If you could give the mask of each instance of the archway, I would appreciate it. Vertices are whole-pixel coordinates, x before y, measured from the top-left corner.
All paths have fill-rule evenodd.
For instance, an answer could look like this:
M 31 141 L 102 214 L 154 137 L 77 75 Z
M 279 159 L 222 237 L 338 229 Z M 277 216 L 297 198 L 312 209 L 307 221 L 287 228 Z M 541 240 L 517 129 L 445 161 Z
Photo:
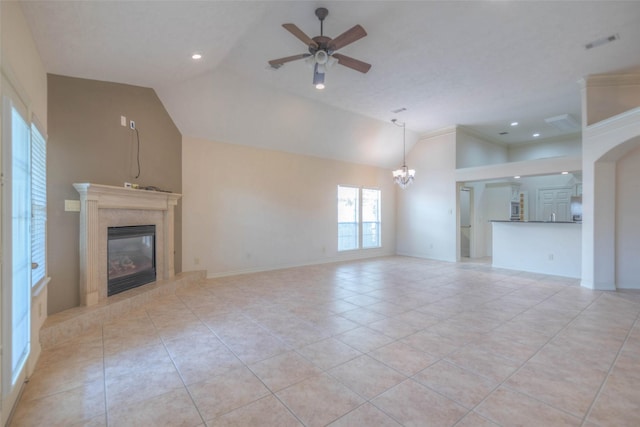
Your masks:
M 621 224 L 629 228 L 629 223 L 626 219 L 628 212 L 617 212 L 618 200 L 625 195 L 616 196 L 618 192 L 617 177 L 617 166 L 619 161 L 640 146 L 640 107 L 586 127 L 583 133 L 583 218 L 582 251 L 582 286 L 600 290 L 616 290 L 616 267 L 617 263 L 616 244 L 616 234 L 622 232 L 638 233 L 636 224 L 632 230 L 618 230 Z M 631 161 L 639 161 L 635 168 L 640 170 L 640 158 L 633 157 Z M 618 225 L 618 218 L 625 218 L 623 222 Z M 624 185 L 623 188 L 625 193 L 629 191 Z

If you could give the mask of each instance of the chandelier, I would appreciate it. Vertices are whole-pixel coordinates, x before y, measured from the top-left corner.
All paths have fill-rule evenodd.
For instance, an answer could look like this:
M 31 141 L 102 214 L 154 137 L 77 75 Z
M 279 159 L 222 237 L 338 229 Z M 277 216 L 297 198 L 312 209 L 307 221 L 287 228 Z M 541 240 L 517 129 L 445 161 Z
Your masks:
M 405 123 L 399 124 L 395 118 L 391 120 L 395 125 L 403 127 L 403 166 L 400 168 L 392 172 L 394 180 L 400 187 L 400 188 L 404 189 L 412 183 L 414 179 L 415 175 L 415 169 L 409 169 L 406 165 L 406 134 Z

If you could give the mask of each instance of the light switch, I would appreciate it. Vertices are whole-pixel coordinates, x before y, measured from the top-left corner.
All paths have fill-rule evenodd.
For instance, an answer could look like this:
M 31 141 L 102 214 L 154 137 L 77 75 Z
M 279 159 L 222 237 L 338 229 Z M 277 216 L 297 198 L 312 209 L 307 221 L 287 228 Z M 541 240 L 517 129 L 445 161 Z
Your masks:
M 78 200 L 65 200 L 65 211 L 70 212 L 80 212 L 80 201 Z

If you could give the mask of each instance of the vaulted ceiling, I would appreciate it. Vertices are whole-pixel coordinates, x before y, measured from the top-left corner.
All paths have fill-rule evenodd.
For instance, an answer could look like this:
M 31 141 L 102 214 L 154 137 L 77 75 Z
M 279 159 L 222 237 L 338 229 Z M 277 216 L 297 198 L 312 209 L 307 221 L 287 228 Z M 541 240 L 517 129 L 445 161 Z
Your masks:
M 392 167 L 399 161 L 402 134 L 389 120 L 396 117 L 408 125 L 408 147 L 419 135 L 454 125 L 463 125 L 497 142 L 518 143 L 532 140 L 532 134 L 539 131 L 541 139 L 562 134 L 544 122 L 545 118 L 569 113 L 580 121 L 580 89 L 577 81 L 586 75 L 640 71 L 640 1 L 196 1 L 21 1 L 22 6 L 48 73 L 154 87 L 183 135 Z M 282 23 L 294 23 L 310 37 L 320 34 L 320 24 L 313 11 L 324 6 L 330 11 L 324 23 L 324 34 L 332 38 L 359 23 L 369 35 L 339 51 L 373 65 L 366 75 L 337 64 L 326 73 L 327 88 L 320 92 L 312 86 L 312 70 L 302 61 L 291 62 L 275 71 L 266 66 L 268 60 L 306 52 L 306 46 L 283 28 Z M 615 35 L 616 41 L 588 50 L 585 44 Z M 198 62 L 190 58 L 195 51 L 204 55 Z M 396 114 L 391 110 L 408 109 Z

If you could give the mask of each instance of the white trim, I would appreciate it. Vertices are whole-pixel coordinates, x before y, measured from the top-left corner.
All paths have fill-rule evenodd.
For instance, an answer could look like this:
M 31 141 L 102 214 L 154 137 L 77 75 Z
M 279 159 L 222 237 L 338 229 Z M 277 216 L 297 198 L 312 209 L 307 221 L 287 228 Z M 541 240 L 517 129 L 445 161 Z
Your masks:
M 617 131 L 628 126 L 638 126 L 638 122 L 640 121 L 640 107 L 638 107 L 608 118 L 587 126 L 584 130 L 583 135 L 583 140 L 590 138 L 596 138 L 612 131 Z
M 419 140 L 429 139 L 445 135 L 451 134 L 455 134 L 456 132 L 456 126 L 450 126 L 443 128 L 439 129 L 422 134 L 419 135 Z
M 51 279 L 48 275 L 46 277 L 39 281 L 36 285 L 32 287 L 32 298 L 36 298 L 40 295 L 42 291 L 46 289 Z
M 234 270 L 216 273 L 207 273 L 207 279 L 226 277 L 245 274 L 273 271 L 291 268 L 310 266 L 344 262 L 379 258 L 397 255 L 395 253 L 384 251 L 379 248 L 367 248 L 364 249 L 341 251 L 340 254 L 349 254 L 349 256 L 333 257 L 322 260 L 298 263 L 284 264 L 266 267 L 259 267 Z
M 591 75 L 581 79 L 578 82 L 582 88 L 603 87 L 615 87 L 635 85 L 640 85 L 640 74 L 604 74 L 600 75 Z

